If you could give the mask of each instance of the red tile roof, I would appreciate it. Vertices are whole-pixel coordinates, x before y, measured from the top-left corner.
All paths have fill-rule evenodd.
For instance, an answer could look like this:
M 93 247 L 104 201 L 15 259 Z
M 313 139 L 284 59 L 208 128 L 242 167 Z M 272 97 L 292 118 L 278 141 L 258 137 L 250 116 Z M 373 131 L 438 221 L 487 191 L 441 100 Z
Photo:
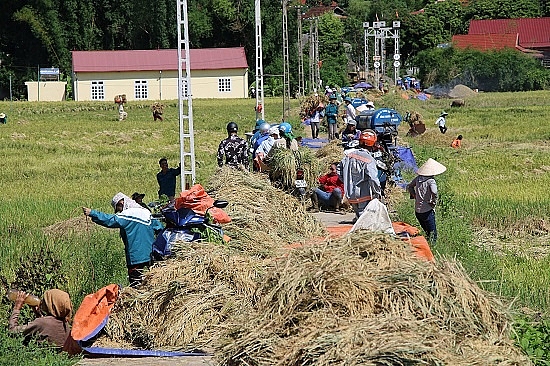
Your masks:
M 541 48 L 550 47 L 550 17 L 543 18 L 527 18 L 505 19 L 479 20 L 471 20 L 468 34 L 519 34 L 518 42 L 521 47 L 530 48 Z
M 302 19 L 308 19 L 322 16 L 326 13 L 334 13 L 335 16 L 343 18 L 346 17 L 344 11 L 333 2 L 332 5 L 328 6 L 318 6 L 310 8 L 307 12 L 302 15 Z
M 517 44 L 517 34 L 469 34 L 467 35 L 456 35 L 452 37 L 453 46 L 461 49 L 470 48 L 482 51 L 491 50 L 499 50 L 505 48 L 516 48 Z
M 73 51 L 73 72 L 101 72 L 124 71 L 141 71 L 178 70 L 177 49 L 162 49 L 160 50 L 126 50 L 104 51 Z M 243 47 L 236 47 L 234 48 L 221 48 L 191 49 L 190 54 L 191 70 L 198 70 L 248 68 L 245 52 Z

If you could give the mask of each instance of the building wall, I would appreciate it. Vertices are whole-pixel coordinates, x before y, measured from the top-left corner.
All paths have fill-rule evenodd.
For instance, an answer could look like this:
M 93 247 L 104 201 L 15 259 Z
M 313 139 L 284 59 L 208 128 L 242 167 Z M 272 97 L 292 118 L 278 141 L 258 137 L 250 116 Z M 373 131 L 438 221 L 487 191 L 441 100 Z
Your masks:
M 177 71 L 143 71 L 139 72 L 75 73 L 74 95 L 76 101 L 92 101 L 92 82 L 103 82 L 103 99 L 96 100 L 112 101 L 116 95 L 125 94 L 128 101 L 143 100 L 170 100 L 177 99 Z M 191 75 L 191 82 L 192 94 L 194 98 L 248 98 L 248 69 L 227 69 L 225 70 L 192 70 Z M 146 81 L 147 98 L 136 98 L 135 91 L 136 81 Z M 229 80 L 230 86 L 230 91 L 219 91 L 218 85 L 220 79 Z
M 34 81 L 24 82 L 27 87 L 28 101 L 61 101 L 65 100 L 66 82 L 56 81 L 44 81 L 38 82 Z

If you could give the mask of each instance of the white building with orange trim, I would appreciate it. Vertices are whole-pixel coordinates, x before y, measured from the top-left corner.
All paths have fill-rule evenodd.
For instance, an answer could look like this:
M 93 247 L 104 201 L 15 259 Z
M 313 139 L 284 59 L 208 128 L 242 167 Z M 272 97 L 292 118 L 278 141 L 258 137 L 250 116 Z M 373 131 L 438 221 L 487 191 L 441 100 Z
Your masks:
M 157 50 L 72 51 L 73 66 L 73 92 L 75 101 L 112 101 L 116 95 L 125 94 L 128 101 L 150 100 L 172 100 L 178 98 L 178 65 L 176 49 Z M 243 47 L 227 48 L 190 49 L 191 86 L 182 85 L 182 90 L 185 97 L 190 91 L 193 98 L 248 98 L 248 65 Z

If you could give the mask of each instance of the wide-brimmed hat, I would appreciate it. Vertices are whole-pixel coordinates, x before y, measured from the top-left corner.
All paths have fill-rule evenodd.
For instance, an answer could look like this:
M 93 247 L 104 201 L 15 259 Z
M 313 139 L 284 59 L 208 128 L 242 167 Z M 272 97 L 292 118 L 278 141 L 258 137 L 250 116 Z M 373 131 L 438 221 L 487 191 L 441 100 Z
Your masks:
M 352 101 L 353 100 L 349 97 L 347 97 L 343 100 L 351 103 Z
M 440 117 L 446 116 L 449 114 L 447 112 L 443 111 L 442 112 L 440 115 Z
M 336 100 L 337 98 L 338 97 L 334 94 L 330 94 L 329 96 L 329 100 Z
M 352 119 L 348 119 L 346 123 L 349 125 L 351 125 L 356 126 L 357 124 L 356 120 Z
M 4 118 L 7 116 L 3 113 L 0 113 L 0 118 Z
M 431 158 L 430 158 L 417 170 L 417 174 L 423 176 L 433 176 L 441 174 L 446 171 L 446 167 L 440 163 Z
M 366 104 L 366 106 L 369 106 L 374 108 L 375 107 L 373 102 L 372 101 L 368 101 Z
M 270 127 L 268 131 L 269 135 L 275 135 L 279 136 L 279 130 L 277 126 L 274 126 Z
M 137 200 L 135 199 L 139 198 L 143 199 L 145 196 L 145 194 L 143 193 L 134 192 L 131 197 L 133 200 Z

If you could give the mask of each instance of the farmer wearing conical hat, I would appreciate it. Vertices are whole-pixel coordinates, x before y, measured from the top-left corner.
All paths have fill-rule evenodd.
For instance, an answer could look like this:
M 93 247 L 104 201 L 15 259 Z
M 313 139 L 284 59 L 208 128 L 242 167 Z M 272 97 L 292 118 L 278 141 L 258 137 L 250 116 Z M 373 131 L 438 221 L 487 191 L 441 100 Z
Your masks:
M 445 134 L 447 130 L 446 123 L 446 117 L 448 114 L 447 112 L 443 111 L 438 118 L 435 123 L 439 128 L 441 133 L 444 134 Z
M 417 176 L 407 185 L 407 189 L 410 194 L 410 197 L 415 199 L 415 214 L 423 230 L 425 231 L 427 239 L 430 243 L 435 244 L 437 237 L 435 214 L 435 207 L 437 203 L 438 193 L 435 178 L 433 177 L 446 171 L 447 168 L 430 157 L 417 171 Z

